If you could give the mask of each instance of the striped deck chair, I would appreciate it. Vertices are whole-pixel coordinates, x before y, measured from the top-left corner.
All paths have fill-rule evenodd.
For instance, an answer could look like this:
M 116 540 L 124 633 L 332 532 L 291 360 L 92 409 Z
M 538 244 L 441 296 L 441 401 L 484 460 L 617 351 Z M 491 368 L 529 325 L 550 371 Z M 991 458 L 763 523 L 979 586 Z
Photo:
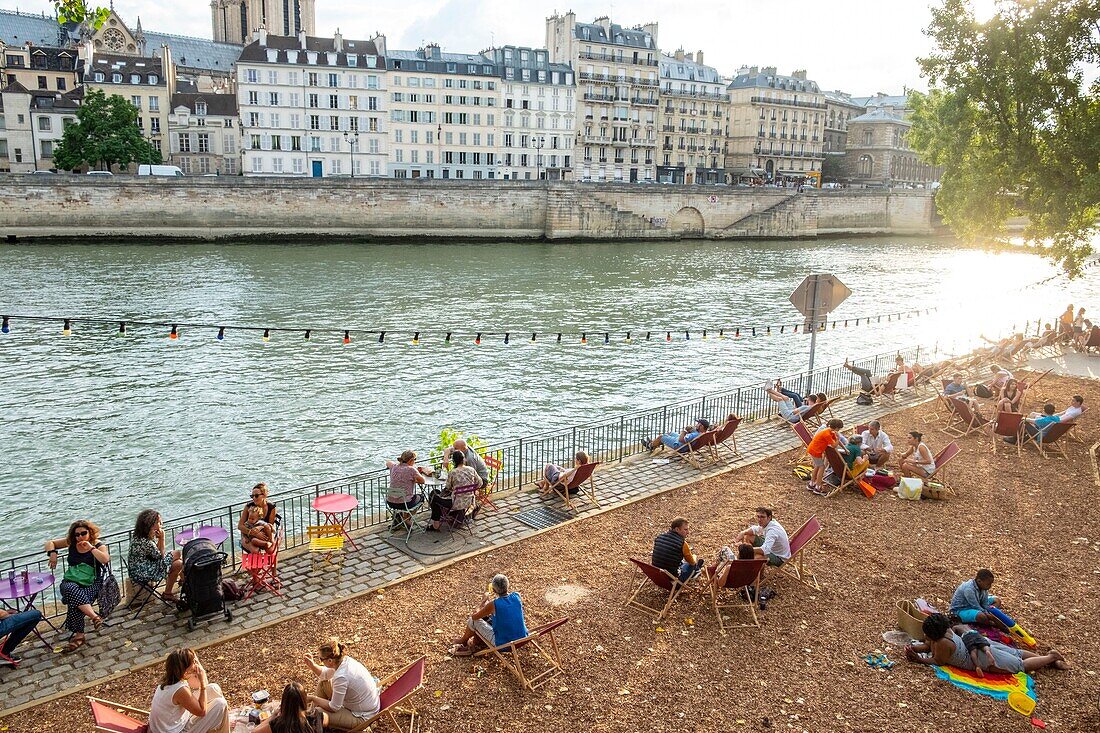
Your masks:
M 888 376 L 885 382 L 878 391 L 878 396 L 882 399 L 889 398 L 895 405 L 897 399 L 898 383 L 901 376 L 901 372 L 891 372 Z
M 756 612 L 757 600 L 759 596 L 762 570 L 767 562 L 766 557 L 752 560 L 735 560 L 707 568 L 708 586 L 711 602 L 711 606 L 715 613 L 721 634 L 725 635 L 727 626 L 734 627 L 760 627 L 760 622 Z M 752 623 L 727 624 L 722 610 L 734 610 L 747 608 Z
M 513 674 L 525 689 L 532 691 L 552 680 L 563 672 L 557 641 L 553 632 L 571 620 L 566 617 L 552 621 L 530 630 L 527 636 L 509 643 L 495 647 L 490 647 L 477 652 L 474 656 L 493 656 L 506 669 Z M 525 669 L 521 652 L 525 649 L 534 653 L 530 655 L 545 668 L 536 674 L 531 674 L 530 665 Z M 549 640 L 549 647 L 543 646 Z
M 1043 432 L 1036 436 L 1025 433 L 1023 437 L 1023 442 L 1035 446 L 1041 456 L 1045 459 L 1050 458 L 1048 453 L 1055 453 L 1062 458 L 1068 458 L 1062 439 L 1076 426 L 1074 420 L 1063 423 L 1059 422 L 1049 426 Z
M 944 433 L 957 437 L 965 437 L 973 433 L 987 428 L 991 423 L 989 419 L 977 414 L 972 410 L 969 402 L 952 397 L 950 399 L 959 422 L 955 425 L 948 425 L 943 428 Z
M 659 621 L 667 615 L 673 603 L 687 585 L 679 583 L 677 577 L 670 573 L 641 560 L 629 558 L 634 567 L 629 586 L 630 593 L 625 605 L 639 610 L 653 617 L 655 622 Z M 650 605 L 639 599 L 640 594 L 649 588 L 655 588 L 662 592 L 668 592 L 667 598 L 662 606 Z
M 822 526 L 815 514 L 789 535 L 789 543 L 791 551 L 791 558 L 780 567 L 780 571 L 796 580 L 817 590 L 822 589 L 810 566 L 809 559 L 809 553 L 811 546 L 820 536 L 823 530 Z
M 1000 411 L 994 421 L 988 424 L 990 430 L 992 445 L 992 452 L 996 455 L 999 444 L 1003 438 L 1015 438 L 1018 456 L 1022 455 L 1023 429 L 1024 414 Z
M 559 481 L 549 486 L 550 490 L 561 499 L 571 511 L 578 511 L 574 501 L 574 497 L 582 497 L 586 494 L 587 501 L 600 508 L 594 492 L 594 471 L 600 464 L 596 462 L 590 462 L 581 465 L 574 469 L 567 482 Z

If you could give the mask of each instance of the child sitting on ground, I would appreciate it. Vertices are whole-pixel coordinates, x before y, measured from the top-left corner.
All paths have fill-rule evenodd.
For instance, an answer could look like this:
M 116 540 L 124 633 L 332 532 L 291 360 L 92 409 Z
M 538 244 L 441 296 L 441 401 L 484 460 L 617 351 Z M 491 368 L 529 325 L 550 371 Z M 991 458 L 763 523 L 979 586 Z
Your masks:
M 962 641 L 974 665 L 974 672 L 979 678 L 984 678 L 984 668 L 995 665 L 990 649 L 990 641 L 979 632 L 966 626 L 967 630 L 962 635 Z

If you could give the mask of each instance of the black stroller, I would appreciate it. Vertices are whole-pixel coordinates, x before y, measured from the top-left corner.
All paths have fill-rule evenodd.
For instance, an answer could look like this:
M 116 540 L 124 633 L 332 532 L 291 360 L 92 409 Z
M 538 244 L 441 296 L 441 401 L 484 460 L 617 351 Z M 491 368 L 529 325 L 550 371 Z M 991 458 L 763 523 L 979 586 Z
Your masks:
M 182 551 L 183 567 L 182 602 L 192 612 L 188 624 L 189 630 L 194 630 L 198 622 L 208 620 L 223 614 L 227 622 L 232 622 L 232 613 L 225 605 L 221 585 L 222 579 L 221 570 L 227 555 L 217 549 L 216 545 L 208 539 L 196 538 L 186 543 Z

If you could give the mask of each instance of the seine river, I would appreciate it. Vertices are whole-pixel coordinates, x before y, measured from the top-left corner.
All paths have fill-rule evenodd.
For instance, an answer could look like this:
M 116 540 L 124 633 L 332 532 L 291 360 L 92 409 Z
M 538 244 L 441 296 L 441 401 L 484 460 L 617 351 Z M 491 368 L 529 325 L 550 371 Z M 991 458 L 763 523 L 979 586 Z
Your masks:
M 0 313 L 353 330 L 351 344 L 342 346 L 340 333 L 273 333 L 268 343 L 257 333 L 228 332 L 221 342 L 212 331 L 181 328 L 179 340 L 168 340 L 168 328 L 131 328 L 125 337 L 116 336 L 117 326 L 75 324 L 72 336 L 62 336 L 60 325 L 11 320 L 11 332 L 0 336 L 0 492 L 7 500 L 0 540 L 0 558 L 26 551 L 83 515 L 111 532 L 129 528 L 138 509 L 153 505 L 168 517 L 247 498 L 248 487 L 262 479 L 278 490 L 375 468 L 405 448 L 427 449 L 447 425 L 492 439 L 515 437 L 804 369 L 809 338 L 800 334 L 702 340 L 700 331 L 792 324 L 800 320 L 786 298 L 808 272 L 834 272 L 854 291 L 837 318 L 942 306 L 934 315 L 829 332 L 819 338 L 819 365 L 919 343 L 957 346 L 1042 316 L 1052 318 L 1069 302 L 1096 306 L 1098 276 L 1023 288 L 1056 272 L 1052 264 L 1030 253 L 972 250 L 945 239 L 858 239 L 786 242 L 537 244 L 417 244 L 29 245 L 0 247 Z M 556 332 L 589 332 L 588 346 L 569 336 L 554 344 Z M 475 332 L 511 332 L 508 346 L 499 335 L 472 343 Z M 354 329 L 386 329 L 385 344 Z

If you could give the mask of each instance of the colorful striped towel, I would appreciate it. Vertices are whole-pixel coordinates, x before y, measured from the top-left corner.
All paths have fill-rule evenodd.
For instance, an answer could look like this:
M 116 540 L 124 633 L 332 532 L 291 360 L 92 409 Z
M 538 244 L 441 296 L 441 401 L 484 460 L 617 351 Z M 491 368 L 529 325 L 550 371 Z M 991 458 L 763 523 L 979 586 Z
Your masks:
M 1015 692 L 1020 692 L 1037 701 L 1032 678 L 1028 674 L 1021 672 L 1011 675 L 986 673 L 984 678 L 976 676 L 973 672 L 953 667 L 932 666 L 938 678 L 948 681 L 956 686 L 974 693 L 991 697 L 1000 700 L 1007 700 L 1010 693 Z

